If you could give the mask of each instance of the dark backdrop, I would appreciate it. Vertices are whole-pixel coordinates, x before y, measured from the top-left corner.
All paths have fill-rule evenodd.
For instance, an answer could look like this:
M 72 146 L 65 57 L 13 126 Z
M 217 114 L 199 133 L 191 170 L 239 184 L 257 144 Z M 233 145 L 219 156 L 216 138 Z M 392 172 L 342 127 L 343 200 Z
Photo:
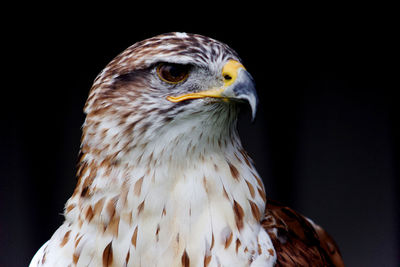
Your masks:
M 84 117 L 82 109 L 94 78 L 113 57 L 135 42 L 164 32 L 183 31 L 203 34 L 227 43 L 240 54 L 246 67 L 255 78 L 260 99 L 258 114 L 254 124 L 249 123 L 249 114 L 245 112 L 240 118 L 239 128 L 244 146 L 256 162 L 256 166 L 263 178 L 269 196 L 294 208 L 320 224 L 332 234 L 341 248 L 347 266 L 399 266 L 399 185 L 398 180 L 399 132 L 396 97 L 398 70 L 393 51 L 396 31 L 392 31 L 393 17 L 378 10 L 338 9 L 328 15 L 323 7 L 317 13 L 284 8 L 260 10 L 235 8 L 235 12 L 226 10 L 220 14 L 211 9 L 202 15 L 194 15 L 183 18 L 181 13 L 145 12 L 140 16 L 125 11 L 121 16 L 111 19 L 110 14 L 123 11 L 124 7 L 88 17 L 84 14 L 49 12 L 23 14 L 2 24 L 8 28 L 2 42 L 8 47 L 2 51 L 8 71 L 2 74 L 1 110 L 0 153 L 0 266 L 25 266 L 38 248 L 47 240 L 62 222 L 63 205 L 72 193 L 76 182 L 75 167 Z

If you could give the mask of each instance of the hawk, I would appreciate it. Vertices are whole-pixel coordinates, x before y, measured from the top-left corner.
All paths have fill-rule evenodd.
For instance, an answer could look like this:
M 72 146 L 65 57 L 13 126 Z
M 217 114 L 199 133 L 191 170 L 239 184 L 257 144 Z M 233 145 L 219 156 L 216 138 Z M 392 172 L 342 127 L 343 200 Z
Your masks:
M 263 183 L 241 143 L 236 127 L 237 117 L 241 102 L 249 104 L 254 118 L 258 100 L 252 77 L 243 65 L 237 53 L 225 44 L 201 35 L 182 33 L 167 33 L 136 43 L 112 60 L 96 78 L 84 108 L 86 118 L 84 123 L 77 174 L 78 180 L 75 190 L 65 206 L 65 221 L 35 255 L 30 266 L 265 266 L 344 266 L 339 251 L 332 238 L 316 224 L 289 208 L 267 199 Z

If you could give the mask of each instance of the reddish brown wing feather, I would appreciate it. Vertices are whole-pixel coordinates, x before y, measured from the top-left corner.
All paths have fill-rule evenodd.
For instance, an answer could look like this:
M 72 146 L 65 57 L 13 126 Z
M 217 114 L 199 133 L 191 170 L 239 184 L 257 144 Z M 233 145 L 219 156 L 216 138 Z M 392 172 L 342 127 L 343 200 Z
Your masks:
M 277 261 L 276 266 L 344 266 L 344 264 L 339 249 L 333 239 L 320 227 L 309 222 L 305 217 L 291 209 L 276 202 L 268 199 L 265 218 L 262 222 L 263 227 L 267 230 L 271 238 L 277 254 Z

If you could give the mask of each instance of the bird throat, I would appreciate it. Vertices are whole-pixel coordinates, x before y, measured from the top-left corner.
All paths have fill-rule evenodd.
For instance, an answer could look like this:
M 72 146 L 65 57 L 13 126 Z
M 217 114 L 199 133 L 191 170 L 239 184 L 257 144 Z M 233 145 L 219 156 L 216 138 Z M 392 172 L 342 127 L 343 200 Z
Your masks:
M 246 266 L 266 255 L 272 259 L 273 246 L 268 236 L 259 224 L 264 215 L 266 197 L 263 185 L 247 154 L 243 149 L 236 131 L 229 130 L 222 139 L 212 138 L 201 131 L 191 133 L 192 139 L 182 135 L 179 144 L 172 140 L 165 141 L 159 140 L 153 148 L 140 144 L 133 150 L 126 154 L 127 159 L 116 159 L 97 156 L 83 145 L 78 172 L 79 181 L 73 194 L 67 203 L 65 213 L 67 228 L 76 231 L 81 235 L 92 235 L 112 245 L 114 255 L 125 259 L 129 257 L 128 262 L 139 262 L 144 266 L 190 266 L 185 264 L 189 262 L 193 266 L 214 266 L 223 265 Z M 134 264 L 126 266 L 140 266 Z

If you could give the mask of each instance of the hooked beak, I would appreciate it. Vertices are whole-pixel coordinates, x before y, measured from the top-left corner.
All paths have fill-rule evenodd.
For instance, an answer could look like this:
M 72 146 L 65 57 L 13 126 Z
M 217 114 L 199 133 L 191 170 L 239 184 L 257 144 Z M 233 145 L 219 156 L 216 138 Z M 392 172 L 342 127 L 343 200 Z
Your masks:
M 233 60 L 229 60 L 223 68 L 222 72 L 222 76 L 224 80 L 224 85 L 219 88 L 214 88 L 209 90 L 186 94 L 178 96 L 168 96 L 167 99 L 172 102 L 178 102 L 183 101 L 189 99 L 194 99 L 210 97 L 215 98 L 221 98 L 224 100 L 229 101 L 230 100 L 243 101 L 247 102 L 250 106 L 252 113 L 252 122 L 254 119 L 256 114 L 256 110 L 258 102 L 258 97 L 256 92 L 255 87 L 254 81 L 252 77 L 246 70 L 242 64 L 237 61 Z

